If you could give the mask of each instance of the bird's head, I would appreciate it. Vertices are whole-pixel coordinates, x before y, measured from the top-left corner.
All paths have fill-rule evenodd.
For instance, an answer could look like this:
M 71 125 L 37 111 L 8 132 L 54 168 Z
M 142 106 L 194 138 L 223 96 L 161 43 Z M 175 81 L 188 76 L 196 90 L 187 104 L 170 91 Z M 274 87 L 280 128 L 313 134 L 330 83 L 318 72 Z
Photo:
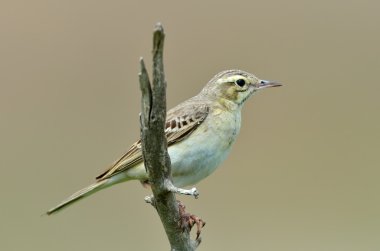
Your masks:
M 230 101 L 239 106 L 240 106 L 254 93 L 265 88 L 272 87 L 276 87 L 281 86 L 281 84 L 273 81 L 262 80 L 258 78 L 252 74 L 244 71 L 238 70 L 228 70 L 219 73 L 212 78 L 205 87 L 202 92 L 209 96 L 212 96 L 217 99 Z

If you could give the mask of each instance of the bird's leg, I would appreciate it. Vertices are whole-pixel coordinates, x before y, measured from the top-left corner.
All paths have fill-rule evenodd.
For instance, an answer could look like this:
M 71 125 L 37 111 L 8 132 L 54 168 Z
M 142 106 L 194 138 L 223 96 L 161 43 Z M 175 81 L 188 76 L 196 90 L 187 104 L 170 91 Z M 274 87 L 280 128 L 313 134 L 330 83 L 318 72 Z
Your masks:
M 190 190 L 175 187 L 171 181 L 167 180 L 166 179 L 165 184 L 166 188 L 170 191 L 174 193 L 176 193 L 184 195 L 189 195 L 194 196 L 195 199 L 197 199 L 199 195 L 199 194 L 196 188 L 194 186 L 192 189 L 188 189 Z
M 189 195 L 194 196 L 195 199 L 197 199 L 199 195 L 199 194 L 196 188 L 194 186 L 193 188 L 188 190 L 186 189 L 178 188 L 175 186 L 173 184 L 170 180 L 166 180 L 164 184 L 165 184 L 166 189 L 171 192 L 184 195 Z M 155 207 L 155 200 L 154 195 L 149 195 L 151 196 L 146 196 L 144 199 L 146 203 L 148 203 Z M 149 183 L 145 182 L 142 182 L 142 183 L 144 187 L 149 186 L 150 186 Z
M 187 213 L 186 214 L 185 208 L 186 208 L 184 204 L 182 202 L 178 201 L 179 210 L 180 218 L 181 216 L 180 223 L 180 227 L 184 230 L 182 231 L 186 230 L 191 231 L 192 227 L 195 225 L 197 226 L 196 239 L 197 240 L 200 242 L 200 236 L 202 228 L 204 227 L 206 223 L 200 218 L 194 215 Z

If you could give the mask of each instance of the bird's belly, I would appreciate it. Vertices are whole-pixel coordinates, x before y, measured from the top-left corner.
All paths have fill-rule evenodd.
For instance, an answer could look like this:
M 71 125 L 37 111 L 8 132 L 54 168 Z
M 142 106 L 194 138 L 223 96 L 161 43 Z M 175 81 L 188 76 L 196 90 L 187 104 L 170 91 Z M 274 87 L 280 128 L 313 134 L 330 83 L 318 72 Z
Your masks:
M 175 147 L 170 147 L 168 150 L 171 160 L 173 181 L 174 185 L 178 187 L 182 187 L 195 184 L 210 175 L 226 158 L 231 148 L 231 146 L 235 139 L 234 133 L 229 131 L 216 131 L 198 128 L 198 130 L 192 134 L 190 138 L 176 144 Z

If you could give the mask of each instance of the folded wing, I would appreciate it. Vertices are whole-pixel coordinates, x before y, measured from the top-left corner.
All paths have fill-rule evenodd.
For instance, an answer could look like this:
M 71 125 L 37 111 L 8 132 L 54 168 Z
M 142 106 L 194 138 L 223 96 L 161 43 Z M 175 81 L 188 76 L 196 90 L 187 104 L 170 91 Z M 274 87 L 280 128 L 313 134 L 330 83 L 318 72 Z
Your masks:
M 209 112 L 209 106 L 206 104 L 195 99 L 191 99 L 168 111 L 165 127 L 165 133 L 167 138 L 168 146 L 170 146 L 187 138 L 206 118 Z M 137 140 L 122 157 L 115 162 L 104 172 L 95 179 L 99 180 L 103 180 L 127 170 L 139 163 L 143 161 L 142 157 L 141 140 Z

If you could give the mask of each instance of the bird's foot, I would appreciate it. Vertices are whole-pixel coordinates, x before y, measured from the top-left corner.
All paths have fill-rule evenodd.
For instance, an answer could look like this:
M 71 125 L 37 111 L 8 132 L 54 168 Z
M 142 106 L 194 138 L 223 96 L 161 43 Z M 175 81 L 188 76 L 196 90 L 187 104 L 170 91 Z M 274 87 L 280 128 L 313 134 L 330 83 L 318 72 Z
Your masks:
M 198 216 L 187 213 L 186 214 L 185 208 L 186 208 L 184 204 L 182 202 L 178 201 L 179 210 L 180 218 L 181 216 L 180 222 L 180 226 L 183 231 L 187 230 L 190 231 L 195 224 L 197 226 L 196 237 L 196 239 L 195 240 L 200 242 L 200 236 L 202 228 L 205 226 L 206 222 L 205 222 L 200 218 Z
M 199 197 L 199 193 L 195 187 L 192 188 L 188 190 L 188 189 L 177 188 L 177 187 L 173 185 L 170 181 L 166 182 L 165 181 L 165 185 L 168 190 L 174 193 L 176 193 L 184 195 L 189 195 L 194 196 L 195 200 L 196 199 Z
M 155 204 L 154 196 L 152 195 L 148 196 L 147 196 L 144 198 L 145 202 L 150 204 L 154 206 Z

